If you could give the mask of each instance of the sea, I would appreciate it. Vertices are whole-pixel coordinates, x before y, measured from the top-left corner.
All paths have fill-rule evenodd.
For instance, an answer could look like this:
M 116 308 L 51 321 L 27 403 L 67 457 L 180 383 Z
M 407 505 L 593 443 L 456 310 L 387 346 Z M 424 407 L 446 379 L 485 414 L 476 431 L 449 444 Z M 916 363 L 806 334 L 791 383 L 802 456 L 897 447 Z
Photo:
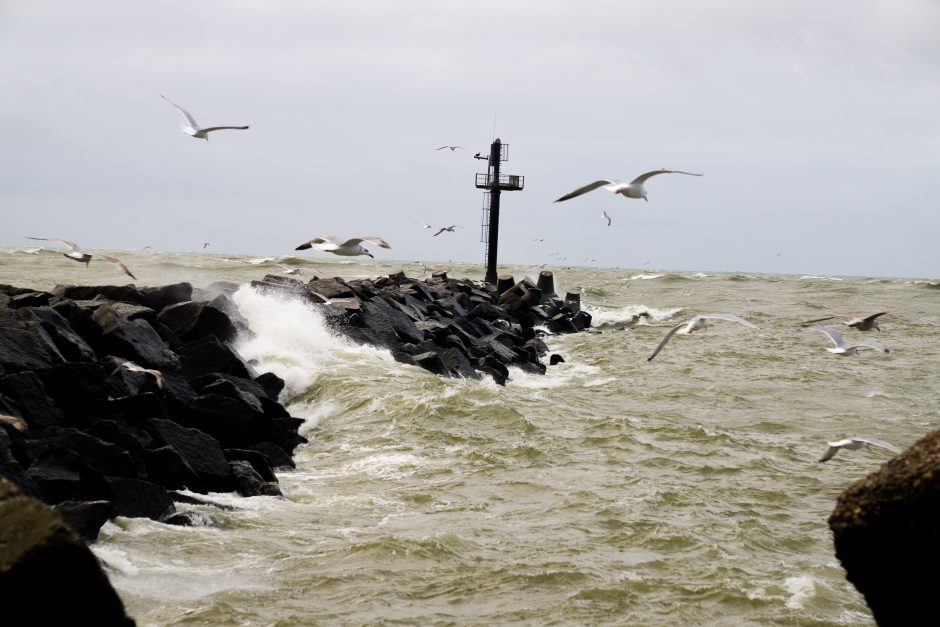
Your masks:
M 856 435 L 886 440 L 903 450 L 940 424 L 940 281 L 927 279 L 733 273 L 611 268 L 499 266 L 517 281 L 551 269 L 558 294 L 579 293 L 581 306 L 593 316 L 592 332 L 544 336 L 549 349 L 565 359 L 541 376 L 513 370 L 505 387 L 491 381 L 444 378 L 395 361 L 387 350 L 357 345 L 334 333 L 310 305 L 254 291 L 249 281 L 284 272 L 279 263 L 302 268 L 303 277 L 375 278 L 401 270 L 419 280 L 443 269 L 456 278 L 483 279 L 481 264 L 237 255 L 110 250 L 147 286 L 188 281 L 199 288 L 222 280 L 240 285 L 233 297 L 253 332 L 238 339 L 235 348 L 260 371 L 273 371 L 287 382 L 280 400 L 302 423 L 308 443 L 295 451 L 296 469 L 277 473 L 284 498 L 208 494 L 206 505 L 178 505 L 204 522 L 198 527 L 171 526 L 147 519 L 118 518 L 105 524 L 93 549 L 137 625 L 277 626 L 316 625 L 874 625 L 871 613 L 838 561 L 827 521 L 842 490 L 880 468 L 894 453 L 883 449 L 840 451 L 830 462 L 817 462 L 829 441 Z M 127 284 L 131 279 L 99 258 L 87 267 L 64 258 L 54 245 L 0 249 L 0 282 L 50 291 L 58 284 Z M 826 317 L 850 339 L 875 339 L 891 352 L 862 349 L 854 357 L 830 354 L 826 335 L 801 328 L 801 322 Z M 692 335 L 676 334 L 652 362 L 646 359 L 672 326 L 704 313 L 733 313 L 759 328 L 718 320 Z M 841 325 L 842 317 L 883 312 L 880 331 L 861 332 Z

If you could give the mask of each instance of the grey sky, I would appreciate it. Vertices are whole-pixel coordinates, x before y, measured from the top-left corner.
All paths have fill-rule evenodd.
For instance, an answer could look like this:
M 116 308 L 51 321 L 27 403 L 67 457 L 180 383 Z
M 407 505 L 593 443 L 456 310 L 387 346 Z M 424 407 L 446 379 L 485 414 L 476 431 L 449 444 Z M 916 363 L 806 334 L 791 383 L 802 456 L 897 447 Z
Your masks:
M 206 240 L 216 252 L 281 255 L 316 235 L 376 235 L 392 246 L 376 256 L 406 260 L 484 260 L 480 234 L 482 191 L 474 188 L 474 175 L 486 166 L 469 155 L 487 150 L 495 132 L 511 148 L 503 172 L 525 175 L 525 190 L 502 195 L 500 262 L 541 264 L 560 251 L 570 264 L 696 270 L 920 277 L 940 277 L 940 198 L 934 180 L 940 170 L 940 3 L 935 0 L 593 1 L 277 1 L 158 2 L 3 0 L 0 11 L 0 245 L 28 245 L 23 235 L 66 237 L 92 249 L 154 248 L 197 252 Z M 557 205 L 552 200 L 599 177 L 625 179 L 661 167 L 705 173 L 701 178 L 667 174 L 648 181 L 649 203 L 615 196 L 601 189 Z M 182 134 L 179 114 L 158 96 L 162 93 L 185 108 L 203 125 L 250 124 L 249 131 L 219 131 L 207 143 Z M 466 227 L 434 238 L 421 222 Z M 434 151 L 443 144 L 462 144 L 472 152 Z

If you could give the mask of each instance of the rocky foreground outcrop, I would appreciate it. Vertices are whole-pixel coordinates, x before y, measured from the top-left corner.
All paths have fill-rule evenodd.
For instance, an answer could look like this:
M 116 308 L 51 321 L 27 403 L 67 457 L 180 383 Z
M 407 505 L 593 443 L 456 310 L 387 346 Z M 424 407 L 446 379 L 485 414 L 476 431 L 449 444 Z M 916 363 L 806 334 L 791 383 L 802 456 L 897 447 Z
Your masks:
M 0 473 L 26 494 L 55 507 L 61 516 L 88 541 L 94 540 L 102 523 L 115 516 L 142 517 L 186 524 L 186 516 L 175 515 L 175 504 L 188 498 L 178 492 L 236 492 L 243 495 L 279 495 L 275 469 L 293 466 L 292 453 L 305 439 L 297 432 L 303 420 L 291 416 L 278 401 L 284 382 L 271 373 L 257 374 L 229 345 L 241 331 L 236 307 L 225 295 L 195 294 L 191 285 L 184 283 L 155 288 L 124 286 L 59 286 L 51 293 L 0 285 Z
M 544 328 L 550 333 L 571 333 L 589 329 L 592 316 L 581 309 L 578 295 L 569 293 L 563 301 L 554 292 L 553 278 L 550 272 L 542 272 L 537 283 L 526 280 L 514 282 L 511 276 L 502 275 L 496 287 L 466 279 L 451 279 L 443 271 L 424 281 L 411 278 L 400 272 L 379 279 L 345 280 L 338 278 L 314 278 L 306 282 L 283 276 L 269 275 L 251 285 L 264 292 L 287 294 L 304 300 L 320 310 L 332 328 L 356 342 L 388 348 L 397 361 L 421 367 L 439 375 L 475 378 L 487 375 L 502 385 L 507 381 L 510 367 L 517 367 L 527 372 L 544 373 L 546 368 L 541 359 L 549 351 L 536 328 Z
M 61 516 L 37 499 L 22 494 L 12 483 L 0 476 L 0 597 L 2 601 L 3 623 L 11 625 L 86 625 L 132 627 L 136 623 L 126 615 L 123 603 L 112 587 L 94 555 L 81 538 L 66 524 Z
M 935 598 L 940 560 L 940 430 L 929 433 L 911 447 L 887 462 L 877 471 L 851 485 L 840 496 L 828 523 L 834 535 L 835 550 L 850 580 L 863 595 L 878 625 L 907 625 L 930 624 L 936 611 Z

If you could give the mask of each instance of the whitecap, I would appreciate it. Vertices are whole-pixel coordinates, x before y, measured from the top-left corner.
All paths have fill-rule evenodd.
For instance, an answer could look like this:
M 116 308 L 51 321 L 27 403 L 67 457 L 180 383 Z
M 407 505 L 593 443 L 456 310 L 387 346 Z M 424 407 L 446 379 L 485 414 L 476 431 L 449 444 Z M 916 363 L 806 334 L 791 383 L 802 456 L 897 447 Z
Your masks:
M 786 602 L 786 606 L 791 609 L 802 609 L 806 601 L 814 596 L 816 592 L 815 587 L 815 580 L 809 575 L 802 575 L 787 578 L 784 582 L 784 587 L 790 595 Z

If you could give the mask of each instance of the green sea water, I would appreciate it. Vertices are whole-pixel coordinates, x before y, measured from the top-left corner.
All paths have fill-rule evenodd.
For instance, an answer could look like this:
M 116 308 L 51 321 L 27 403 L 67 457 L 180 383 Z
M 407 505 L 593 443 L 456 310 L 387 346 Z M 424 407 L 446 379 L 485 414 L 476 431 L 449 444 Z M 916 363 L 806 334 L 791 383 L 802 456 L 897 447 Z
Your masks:
M 274 371 L 288 383 L 281 401 L 300 418 L 309 444 L 295 452 L 296 470 L 278 473 L 284 498 L 209 495 L 225 508 L 179 505 L 205 514 L 211 525 L 182 529 L 148 520 L 120 518 L 107 524 L 93 548 L 138 625 L 873 625 L 871 614 L 834 555 L 827 519 L 841 490 L 880 467 L 892 454 L 882 450 L 843 451 L 827 463 L 816 462 L 830 440 L 856 435 L 880 438 L 904 449 L 940 423 L 940 283 L 922 280 L 552 267 L 558 292 L 578 292 L 597 332 L 544 338 L 550 349 L 566 359 L 541 376 L 512 371 L 509 383 L 447 379 L 395 362 L 387 351 L 357 346 L 331 333 L 315 311 L 297 302 L 257 294 L 246 283 L 281 270 L 276 261 L 301 266 L 310 277 L 375 277 L 401 270 L 419 279 L 438 269 L 479 280 L 484 270 L 476 265 L 144 252 L 114 251 L 146 286 L 187 280 L 201 288 L 221 280 L 243 285 L 233 297 L 254 331 L 236 346 L 260 370 Z M 80 265 L 49 249 L 0 249 L 0 282 L 51 290 L 57 283 L 122 284 L 129 279 L 108 263 Z M 875 339 L 890 349 L 888 355 L 864 349 L 851 358 L 829 354 L 825 335 L 799 328 L 801 320 L 885 311 L 879 331 L 863 334 L 831 320 L 849 338 Z M 730 312 L 759 325 L 757 330 L 721 320 L 690 336 L 676 335 L 653 362 L 646 359 L 670 327 L 699 313 Z M 515 265 L 499 272 L 536 278 L 540 269 Z

